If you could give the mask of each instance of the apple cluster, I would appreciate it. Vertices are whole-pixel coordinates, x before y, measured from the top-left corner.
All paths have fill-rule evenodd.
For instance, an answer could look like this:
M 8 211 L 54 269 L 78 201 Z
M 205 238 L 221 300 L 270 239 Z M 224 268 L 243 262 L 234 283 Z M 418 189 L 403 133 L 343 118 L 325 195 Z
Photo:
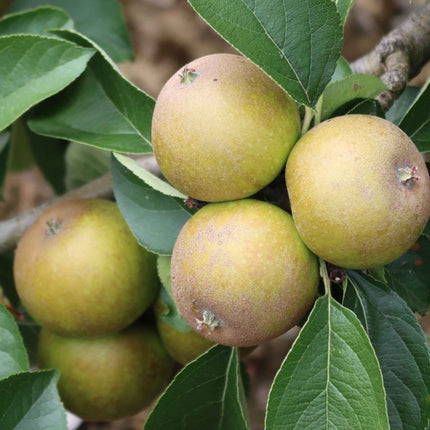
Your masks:
M 27 311 L 41 327 L 38 351 L 40 368 L 58 368 L 61 374 L 58 386 L 59 394 L 67 409 L 86 420 L 93 421 L 111 420 L 135 414 L 148 405 L 170 380 L 174 364 L 155 330 L 145 316 L 140 318 L 154 301 L 158 288 L 156 256 L 140 246 L 129 229 L 117 205 L 113 202 L 99 199 L 81 200 L 64 201 L 46 210 L 26 232 L 18 244 L 14 264 L 14 276 L 18 294 Z
M 237 346 L 255 345 L 276 337 L 295 325 L 306 315 L 316 298 L 319 284 L 318 257 L 342 268 L 364 269 L 387 264 L 399 257 L 414 243 L 423 230 L 430 215 L 430 180 L 423 158 L 407 135 L 387 120 L 367 115 L 349 115 L 330 119 L 314 127 L 300 138 L 300 117 L 297 105 L 272 79 L 244 57 L 228 54 L 215 54 L 195 60 L 173 75 L 163 88 L 155 106 L 152 127 L 153 150 L 161 170 L 170 183 L 192 199 L 209 202 L 185 224 L 176 241 L 171 261 L 171 279 L 174 298 L 183 317 L 195 331 L 214 342 Z M 273 181 L 284 169 L 291 214 L 278 207 L 275 202 L 260 201 L 254 195 Z

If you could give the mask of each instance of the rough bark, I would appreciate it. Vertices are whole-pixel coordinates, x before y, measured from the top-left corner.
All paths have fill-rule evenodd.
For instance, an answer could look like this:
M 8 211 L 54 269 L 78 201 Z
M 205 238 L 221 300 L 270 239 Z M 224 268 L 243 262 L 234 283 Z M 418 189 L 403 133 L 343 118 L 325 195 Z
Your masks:
M 430 60 L 430 0 L 427 0 L 424 5 L 416 10 L 399 26 L 385 36 L 381 40 L 371 52 L 357 60 L 351 65 L 354 72 L 361 73 L 368 73 L 378 76 L 387 86 L 387 90 L 377 97 L 384 110 L 388 110 L 395 100 L 401 93 L 404 89 L 408 81 L 417 75 L 425 63 Z

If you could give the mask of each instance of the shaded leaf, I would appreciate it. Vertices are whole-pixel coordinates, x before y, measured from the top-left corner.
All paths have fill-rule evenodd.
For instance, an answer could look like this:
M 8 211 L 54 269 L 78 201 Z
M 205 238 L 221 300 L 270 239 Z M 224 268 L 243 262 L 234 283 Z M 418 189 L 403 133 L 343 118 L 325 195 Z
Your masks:
M 96 148 L 92 146 L 80 144 L 75 142 L 70 142 L 65 155 L 66 173 L 65 181 L 67 190 L 75 189 L 85 184 L 102 176 L 108 172 L 110 168 L 110 163 L 111 153 L 107 151 Z
M 150 145 L 151 133 L 152 115 L 155 104 L 154 100 L 126 79 L 119 71 L 115 65 L 99 47 L 83 36 L 73 31 L 57 30 L 55 34 L 86 47 L 94 47 L 98 51 L 89 63 L 87 70 L 81 79 L 57 96 L 47 101 L 35 110 L 33 118 L 29 123 L 30 127 L 37 133 L 93 145 L 101 148 L 131 153 L 141 153 L 153 151 Z
M 184 205 L 180 199 L 164 195 L 148 185 L 123 165 L 113 156 L 111 166 L 115 197 L 120 209 L 133 233 L 142 246 L 155 253 L 165 255 L 171 255 L 175 241 L 182 227 L 191 216 L 192 211 Z
M 430 79 L 428 79 L 426 83 L 422 88 L 400 122 L 399 127 L 410 137 L 421 152 L 426 152 L 430 151 Z
M 81 74 L 94 51 L 91 49 L 83 48 L 69 42 L 32 35 L 15 35 L 0 37 L 0 75 L 2 79 L 0 83 L 0 132 L 33 105 L 63 89 Z
M 59 398 L 56 386 L 59 376 L 58 371 L 53 370 L 36 372 L 16 374 L 0 381 L 0 429 L 5 430 L 67 430 L 66 414 Z
M 73 28 L 73 23 L 68 14 L 63 10 L 51 7 L 41 7 L 28 11 L 20 12 L 6 16 L 0 20 L 0 36 L 15 34 L 28 34 L 49 36 L 53 35 L 48 34 L 47 30 L 55 28 Z
M 368 115 L 377 116 L 381 118 L 385 118 L 384 112 L 380 104 L 377 100 L 373 99 L 355 99 L 351 101 L 340 107 L 334 112 L 330 115 L 330 119 L 331 118 L 338 116 L 354 114 L 363 114 Z
M 397 125 L 399 124 L 413 103 L 420 91 L 420 88 L 417 87 L 407 86 L 399 98 L 395 100 L 391 108 L 387 111 L 386 116 L 387 120 Z
M 342 27 L 340 17 L 332 0 L 271 0 L 268 4 L 267 0 L 189 0 L 189 2 L 208 24 L 237 49 L 259 66 L 295 99 L 298 103 L 310 106 L 315 105 L 334 72 L 342 44 Z
M 144 425 L 144 430 L 164 430 L 168 429 L 183 430 L 243 430 L 248 429 L 244 391 L 241 378 L 240 365 L 237 348 L 217 345 L 190 363 L 180 372 L 176 376 L 156 405 Z
M 388 283 L 389 287 L 403 298 L 414 312 L 418 312 L 424 315 L 427 311 L 430 304 L 430 266 L 428 263 L 430 260 L 430 238 L 424 234 L 422 234 L 415 245 L 401 257 L 389 265 L 385 266 L 385 276 Z
M 159 255 L 157 258 L 157 270 L 159 278 L 162 284 L 165 288 L 169 295 L 173 298 L 171 283 L 170 271 L 171 257 L 169 256 L 163 256 Z
M 0 199 L 3 200 L 2 190 L 4 182 L 6 175 L 8 161 L 9 157 L 10 143 L 10 131 L 5 131 L 2 133 L 0 133 Z
M 398 295 L 383 284 L 365 275 L 357 272 L 349 271 L 347 288 L 345 294 L 344 304 L 355 312 L 366 329 L 376 353 L 380 364 L 384 380 L 391 429 L 427 430 L 430 423 L 430 358 L 424 334 L 416 318 L 405 302 Z
M 168 293 L 167 289 L 163 286 L 160 292 L 160 297 L 163 304 L 167 309 L 166 313 L 161 314 L 161 319 L 167 323 L 176 330 L 182 332 L 188 332 L 193 330 L 184 319 L 180 313 L 172 296 Z
M 47 5 L 55 6 L 65 10 L 73 19 L 76 29 L 86 35 L 93 40 L 99 45 L 117 62 L 131 60 L 133 56 L 132 51 L 132 47 L 119 1 L 113 0 L 46 0 L 15 0 L 8 12 L 15 12 L 34 8 L 38 6 Z
M 381 371 L 373 349 L 363 328 L 354 313 L 327 296 L 318 299 L 312 312 L 277 374 L 270 392 L 266 420 L 266 430 L 310 429 L 359 429 L 380 430 L 389 429 Z
M 328 85 L 323 94 L 323 99 L 321 115 L 322 120 L 326 119 L 338 108 L 348 102 L 355 99 L 372 98 L 381 93 L 387 86 L 378 78 L 374 76 L 365 74 L 352 74 Z
M 22 338 L 13 317 L 3 304 L 0 303 L 0 379 L 7 377 L 15 373 L 21 372 L 29 370 L 29 365 L 27 355 Z

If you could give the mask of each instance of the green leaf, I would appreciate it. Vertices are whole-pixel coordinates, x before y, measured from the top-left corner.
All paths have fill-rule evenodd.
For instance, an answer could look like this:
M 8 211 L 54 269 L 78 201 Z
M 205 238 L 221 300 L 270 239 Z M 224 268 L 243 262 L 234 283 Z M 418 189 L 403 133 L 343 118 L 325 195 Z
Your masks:
M 97 45 L 76 32 L 63 30 L 59 30 L 54 33 L 68 40 L 86 47 L 95 48 L 97 52 L 89 63 L 87 72 L 79 80 L 57 96 L 47 101 L 35 110 L 33 118 L 29 123 L 30 127 L 37 133 L 93 145 L 105 149 L 131 153 L 141 153 L 153 151 L 150 145 L 152 116 L 155 103 L 153 99 L 131 83 L 121 74 L 113 62 Z
M 3 304 L 0 303 L 0 379 L 4 378 L 13 374 L 29 370 L 29 365 L 27 355 L 22 338 L 13 317 Z
M 144 426 L 144 430 L 164 430 L 168 429 L 183 430 L 244 430 L 249 428 L 247 420 L 244 391 L 241 378 L 240 365 L 237 348 L 217 345 L 186 366 L 182 371 L 177 374 L 150 414 Z
M 350 66 L 347 60 L 342 56 L 340 56 L 337 61 L 335 70 L 332 77 L 331 78 L 330 83 L 332 83 L 340 80 L 352 74 L 352 71 Z
M 330 117 L 345 115 L 356 114 L 363 114 L 368 115 L 377 116 L 381 118 L 385 118 L 384 112 L 380 104 L 377 100 L 373 99 L 356 99 L 347 103 L 336 110 Z
M 111 169 L 115 196 L 120 209 L 133 233 L 141 245 L 156 254 L 171 255 L 175 241 L 182 227 L 191 216 L 190 211 L 180 199 L 167 196 L 149 186 L 122 164 L 113 156 Z
M 343 25 L 344 24 L 347 18 L 349 11 L 353 4 L 355 0 L 335 0 L 337 8 L 341 17 L 341 21 Z
M 372 98 L 381 93 L 387 86 L 378 78 L 374 76 L 365 74 L 352 74 L 328 85 L 323 94 L 323 100 L 321 114 L 321 118 L 322 120 L 326 119 L 337 109 L 344 104 L 355 99 Z
M 0 134 L 0 199 L 3 200 L 2 190 L 4 182 L 6 175 L 8 161 L 9 157 L 10 143 L 10 131 L 5 131 Z
M 106 174 L 110 168 L 111 153 L 107 151 L 96 148 L 92 146 L 84 145 L 74 142 L 70 142 L 65 155 L 66 173 L 65 181 L 67 190 L 71 190 L 79 187 Z
M 0 20 L 0 36 L 15 34 L 28 34 L 49 36 L 53 35 L 48 34 L 47 30 L 55 28 L 73 28 L 73 23 L 70 17 L 67 13 L 60 9 L 49 7 L 41 7 L 39 8 L 28 11 L 21 12 L 9 15 Z
M 0 83 L 0 131 L 4 129 L 33 105 L 63 89 L 81 74 L 94 51 L 90 49 L 83 48 L 69 42 L 33 35 L 15 35 L 0 37 L 0 75 L 2 79 Z
M 0 381 L 0 429 L 5 430 L 67 430 L 66 415 L 61 402 L 59 398 L 56 386 L 59 376 L 58 371 L 53 370 L 36 372 L 16 374 Z
M 119 154 L 114 154 L 114 157 L 124 166 L 135 175 L 143 181 L 152 188 L 157 191 L 167 196 L 180 198 L 181 199 L 185 199 L 188 197 L 182 193 L 178 190 L 165 181 L 159 178 L 137 164 L 134 160 L 129 157 Z
M 297 102 L 311 107 L 315 105 L 334 72 L 342 44 L 342 27 L 340 17 L 333 0 L 272 0 L 269 5 L 266 0 L 188 0 L 194 9 L 223 37 L 245 56 L 258 65 L 294 98 Z
M 382 370 L 386 394 L 391 429 L 428 430 L 430 422 L 430 358 L 425 336 L 416 318 L 405 302 L 394 292 L 381 283 L 364 274 L 349 271 L 347 288 L 345 294 L 344 304 L 355 312 L 366 329 L 376 353 Z
M 93 40 L 99 45 L 117 62 L 131 60 L 133 56 L 131 43 L 130 41 L 120 3 L 115 0 L 48 0 L 15 0 L 8 12 L 15 12 L 33 8 L 37 6 L 48 5 L 55 6 L 65 10 L 73 19 L 76 29 L 86 35 Z
M 422 234 L 415 245 L 401 257 L 389 265 L 385 266 L 385 274 L 389 287 L 404 299 L 408 305 L 414 312 L 418 312 L 424 315 L 427 311 L 430 304 L 430 266 L 428 263 L 430 260 L 430 238 L 424 234 Z
M 161 319 L 163 320 L 176 330 L 182 332 L 188 332 L 193 330 L 184 319 L 180 313 L 172 296 L 168 293 L 167 289 L 163 286 L 160 292 L 160 297 L 163 304 L 167 309 L 167 313 L 161 314 Z
M 171 257 L 169 256 L 165 256 L 159 255 L 157 258 L 157 270 L 159 278 L 163 286 L 171 297 L 173 298 L 171 283 L 170 271 Z
M 29 169 L 35 162 L 28 135 L 28 130 L 25 123 L 22 118 L 18 118 L 13 124 L 11 128 L 11 139 L 9 159 L 8 161 L 7 170 L 11 172 L 20 172 Z
M 420 91 L 420 88 L 417 87 L 407 86 L 403 92 L 397 100 L 395 100 L 391 108 L 387 111 L 386 115 L 386 119 L 398 126 L 401 121 L 413 103 Z
M 422 88 L 400 122 L 399 127 L 410 137 L 421 152 L 426 152 L 430 151 L 430 77 Z
M 389 429 L 381 371 L 373 349 L 363 328 L 354 313 L 327 296 L 318 299 L 307 321 L 276 376 L 270 393 L 266 418 L 266 430 L 313 429 L 343 429 L 382 430 Z

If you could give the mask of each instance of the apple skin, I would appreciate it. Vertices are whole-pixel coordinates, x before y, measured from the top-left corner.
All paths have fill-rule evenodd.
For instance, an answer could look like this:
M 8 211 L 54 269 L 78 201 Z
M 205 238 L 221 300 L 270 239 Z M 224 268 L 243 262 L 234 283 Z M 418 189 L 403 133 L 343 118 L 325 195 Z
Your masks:
M 239 199 L 254 194 L 272 181 L 284 167 L 288 154 L 300 135 L 300 117 L 295 102 L 268 76 L 246 58 L 231 54 L 214 54 L 196 59 L 174 74 L 165 85 L 158 96 L 152 121 L 152 143 L 155 156 L 161 170 L 170 183 L 187 195 L 199 200 L 213 202 Z M 188 76 L 192 82 L 182 82 Z
M 158 291 L 158 281 L 156 269 L 156 257 L 140 246 L 134 237 L 115 203 L 99 199 L 86 200 L 77 199 L 62 202 L 46 210 L 26 232 L 19 242 L 16 252 L 14 264 L 14 276 L 18 294 L 27 311 L 39 324 L 60 335 L 75 337 L 98 336 L 119 331 L 133 322 L 150 306 Z
M 250 199 L 210 204 L 199 210 L 183 227 L 174 246 L 171 263 L 172 291 L 179 311 L 190 326 L 199 333 L 214 342 L 234 346 L 253 346 L 269 340 L 283 333 L 298 323 L 311 307 L 317 294 L 319 279 L 317 259 L 305 246 L 296 230 L 291 216 L 279 208 L 268 203 Z M 205 313 L 213 316 L 220 326 L 203 323 Z
M 40 334 L 38 348 L 39 367 L 43 369 L 54 368 L 61 370 L 58 386 L 59 394 L 66 408 L 83 419 L 89 421 L 108 421 L 134 415 L 149 405 L 160 392 L 167 386 L 173 373 L 174 363 L 162 344 L 155 330 L 140 323 L 135 323 L 119 333 L 91 338 L 69 338 L 56 335 L 43 328 Z
M 423 230 L 430 215 L 430 179 L 422 156 L 406 134 L 389 121 L 368 115 L 348 115 L 327 120 L 309 131 L 297 142 L 288 159 L 286 169 L 286 181 L 293 217 L 297 228 L 306 245 L 316 254 L 332 264 L 345 268 L 358 269 L 370 268 L 387 264 L 398 258 L 413 245 Z M 408 177 L 408 172 L 417 178 L 407 182 L 403 180 Z
M 199 356 L 211 347 L 215 345 L 214 343 L 192 330 L 191 328 L 187 331 L 181 331 L 174 328 L 170 324 L 163 320 L 162 315 L 167 314 L 169 309 L 163 303 L 160 297 L 159 297 L 155 304 L 154 308 L 156 317 L 156 322 L 159 335 L 166 349 L 173 359 L 179 363 L 185 365 Z

